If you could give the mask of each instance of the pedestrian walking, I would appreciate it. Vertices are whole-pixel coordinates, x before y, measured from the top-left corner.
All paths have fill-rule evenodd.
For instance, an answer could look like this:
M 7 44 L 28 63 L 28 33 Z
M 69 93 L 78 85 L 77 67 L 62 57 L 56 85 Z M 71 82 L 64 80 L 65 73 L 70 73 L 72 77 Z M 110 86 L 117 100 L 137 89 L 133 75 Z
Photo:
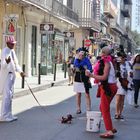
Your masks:
M 127 57 L 126 54 L 120 54 L 119 59 L 120 62 L 118 62 L 117 73 L 117 84 L 118 88 L 116 96 L 116 106 L 115 119 L 124 119 L 123 115 L 122 114 L 124 106 L 125 94 L 126 96 L 129 91 L 132 91 L 132 83 L 133 85 L 132 78 L 132 67 L 130 63 L 130 62 L 127 61 Z
M 19 72 L 22 77 L 26 75 L 22 72 L 20 65 L 19 67 L 18 62 L 14 49 L 14 45 L 15 47 L 16 42 L 14 38 L 14 36 L 10 36 L 8 37 L 7 38 L 6 44 L 7 46 L 2 50 L 1 57 L 1 62 L 0 79 L 0 94 L 2 94 L 2 99 L 1 112 L 0 121 L 4 121 L 9 122 L 16 120 L 17 120 L 17 117 L 12 115 L 12 101 L 14 84 L 15 82 L 16 72 Z
M 79 53 L 78 52 L 77 56 L 74 61 L 75 74 L 74 79 L 74 91 L 77 93 L 76 98 L 77 108 L 77 112 L 75 113 L 80 114 L 81 112 L 81 94 L 84 93 L 85 93 L 86 99 L 86 107 L 89 112 L 91 109 L 91 101 L 90 97 L 89 88 L 91 88 L 91 84 L 88 76 L 85 75 L 85 70 L 88 69 L 90 71 L 92 71 L 92 66 L 90 62 L 90 61 L 86 55 L 85 49 L 84 48 L 80 48 L 78 49 Z
M 67 85 L 72 85 L 74 80 L 74 59 L 75 59 L 72 53 L 71 55 L 69 55 L 67 63 L 68 73 L 69 80 L 69 84 Z
M 117 89 L 115 73 L 114 67 L 111 61 L 110 56 L 111 51 L 109 47 L 107 46 L 106 46 L 102 48 L 101 59 L 97 62 L 100 64 L 98 65 L 99 67 L 95 69 L 98 69 L 98 73 L 96 70 L 96 74 L 94 73 L 92 73 L 87 70 L 85 72 L 87 76 L 94 78 L 99 81 L 98 86 L 98 98 L 100 95 L 100 108 L 103 118 L 106 130 L 107 131 L 99 136 L 102 138 L 112 138 L 114 137 L 114 133 L 118 131 L 113 127 L 110 112 L 110 104 L 117 91 Z
M 140 54 L 136 55 L 136 57 L 134 58 L 133 67 L 133 76 L 134 90 L 134 107 L 137 107 L 135 108 L 139 107 L 138 102 L 139 93 L 140 87 Z

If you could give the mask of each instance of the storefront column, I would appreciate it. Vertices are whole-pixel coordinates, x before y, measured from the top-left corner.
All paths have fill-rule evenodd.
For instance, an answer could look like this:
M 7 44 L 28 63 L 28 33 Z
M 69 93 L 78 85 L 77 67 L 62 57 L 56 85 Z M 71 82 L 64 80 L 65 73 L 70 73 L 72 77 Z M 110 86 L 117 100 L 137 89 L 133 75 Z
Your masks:
M 25 50 L 25 57 L 26 55 L 25 59 L 27 59 L 25 61 L 26 73 L 29 78 L 31 75 L 31 33 L 32 29 L 31 31 L 31 26 L 28 22 L 27 27 L 26 37 L 26 41 L 25 45 L 26 43 Z

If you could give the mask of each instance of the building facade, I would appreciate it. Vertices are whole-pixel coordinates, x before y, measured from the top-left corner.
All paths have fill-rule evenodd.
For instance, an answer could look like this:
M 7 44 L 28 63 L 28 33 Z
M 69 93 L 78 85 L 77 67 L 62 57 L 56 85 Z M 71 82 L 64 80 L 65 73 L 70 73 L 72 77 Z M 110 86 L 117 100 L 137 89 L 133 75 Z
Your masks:
M 69 45 L 65 39 L 64 31 L 69 31 L 69 29 L 73 28 L 78 27 L 78 16 L 71 8 L 66 5 L 64 5 L 64 1 L 52 0 L 30 0 L 26 1 L 26 0 L 22 1 L 14 0 L 1 0 L 2 4 L 1 4 L 3 8 L 7 8 L 2 10 L 5 12 L 6 10 L 6 13 L 1 14 L 1 22 L 3 23 L 3 18 L 7 16 L 8 17 L 14 18 L 14 15 L 18 17 L 15 30 L 13 34 L 19 42 L 16 46 L 17 55 L 21 65 L 25 65 L 25 70 L 27 75 L 29 76 L 33 76 L 38 74 L 38 64 L 41 63 L 41 74 L 53 73 L 54 67 L 54 63 L 57 63 L 57 70 L 61 70 L 62 69 L 62 65 L 68 55 L 68 49 Z M 10 35 L 9 32 L 7 34 L 7 27 L 3 27 L 4 31 L 3 31 L 6 35 Z M 1 43 L 4 44 L 4 42 L 3 38 Z M 15 7 L 17 7 L 17 11 L 16 9 Z
M 94 34 L 100 32 L 101 28 L 100 27 L 99 17 L 100 13 L 100 1 L 98 0 L 75 0 L 77 1 L 73 1 L 73 6 L 75 10 L 76 8 L 79 16 L 79 28 L 78 28 L 74 30 L 76 41 L 76 49 L 83 46 L 88 47 L 89 47 L 90 51 L 90 53 L 94 53 L 97 49 L 98 48 L 94 46 L 95 38 L 94 39 Z M 86 42 L 90 42 L 91 43 L 86 43 Z
M 132 3 L 133 1 L 132 10 L 132 15 L 133 13 L 132 22 L 132 30 L 134 31 L 138 31 L 136 32 L 140 33 L 140 1 L 138 0 L 133 0 Z
M 109 45 L 119 44 L 123 44 L 128 50 L 128 52 L 131 47 L 131 36 L 130 32 L 131 22 L 131 16 L 132 12 L 131 10 L 132 4 L 132 0 L 19 0 L 0 0 L 0 8 L 2 9 L 0 15 L 0 20 L 2 27 L 0 29 L 1 33 L 0 38 L 1 50 L 5 45 L 5 40 L 6 36 L 10 35 L 14 35 L 17 41 L 16 48 L 16 52 L 20 65 L 24 65 L 27 76 L 34 76 L 38 74 L 38 65 L 41 64 L 41 74 L 45 75 L 54 72 L 54 64 L 57 63 L 57 70 L 62 70 L 62 66 L 68 57 L 70 51 L 75 50 L 80 47 L 85 46 L 89 47 L 90 53 L 94 53 L 95 56 L 97 56 L 100 49 L 100 45 L 105 42 Z M 86 43 L 90 41 L 89 45 Z

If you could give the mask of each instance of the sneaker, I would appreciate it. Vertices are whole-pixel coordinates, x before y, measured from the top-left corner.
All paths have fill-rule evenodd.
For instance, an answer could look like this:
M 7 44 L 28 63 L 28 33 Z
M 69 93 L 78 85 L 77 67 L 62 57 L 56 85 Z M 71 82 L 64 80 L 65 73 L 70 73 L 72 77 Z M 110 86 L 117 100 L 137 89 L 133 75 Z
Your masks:
M 17 116 L 13 116 L 12 118 L 13 120 L 11 121 L 15 121 L 19 118 Z
M 134 107 L 137 108 L 140 106 L 138 104 L 134 104 Z
M 0 118 L 0 122 L 9 122 L 16 121 L 18 118 L 15 116 L 10 117 L 12 118 Z

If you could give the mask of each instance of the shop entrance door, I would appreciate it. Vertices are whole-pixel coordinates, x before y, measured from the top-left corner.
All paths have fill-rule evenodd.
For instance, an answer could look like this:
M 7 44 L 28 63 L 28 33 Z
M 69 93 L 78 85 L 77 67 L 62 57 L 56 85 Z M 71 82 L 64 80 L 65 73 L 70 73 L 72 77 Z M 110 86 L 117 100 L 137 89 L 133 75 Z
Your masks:
M 36 56 L 37 56 L 36 52 L 36 48 L 37 36 L 37 27 L 36 26 L 32 26 L 32 37 L 31 44 L 32 42 L 31 51 L 31 70 L 32 68 L 31 73 L 32 75 L 36 75 L 37 73 L 37 72 L 36 69 L 37 71 L 36 66 L 37 66 L 36 63 Z
M 41 37 L 41 74 L 43 75 L 47 75 L 48 73 L 52 73 L 52 68 L 53 70 L 52 63 L 52 55 L 53 57 L 52 52 L 52 46 L 51 42 L 52 38 L 51 40 L 51 35 L 49 35 L 43 34 Z

